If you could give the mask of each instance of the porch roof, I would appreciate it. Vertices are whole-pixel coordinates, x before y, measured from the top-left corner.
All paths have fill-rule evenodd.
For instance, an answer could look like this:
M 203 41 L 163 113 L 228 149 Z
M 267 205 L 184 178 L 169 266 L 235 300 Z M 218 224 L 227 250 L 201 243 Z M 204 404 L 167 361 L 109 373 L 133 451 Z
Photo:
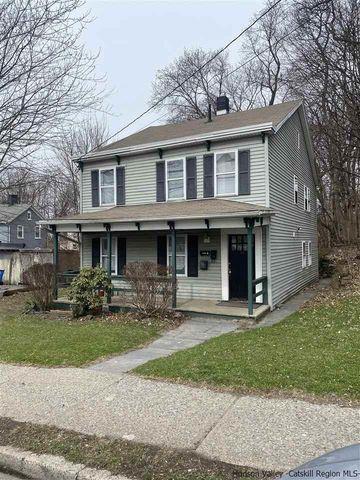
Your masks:
M 40 222 L 46 224 L 76 224 L 99 223 L 110 223 L 114 222 L 121 223 L 155 221 L 169 221 L 195 219 L 215 218 L 248 217 L 261 217 L 268 216 L 274 213 L 272 209 L 254 204 L 246 203 L 237 201 L 216 198 L 212 199 L 191 200 L 124 206 L 118 206 L 107 209 L 94 212 L 88 212 L 76 215 L 52 219 Z

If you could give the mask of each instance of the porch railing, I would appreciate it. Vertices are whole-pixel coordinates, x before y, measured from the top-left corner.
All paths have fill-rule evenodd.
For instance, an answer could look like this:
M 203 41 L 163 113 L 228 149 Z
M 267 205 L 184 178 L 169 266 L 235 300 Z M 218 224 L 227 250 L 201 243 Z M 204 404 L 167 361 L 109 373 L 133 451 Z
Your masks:
M 248 304 L 248 311 L 249 315 L 253 315 L 253 304 L 257 302 L 256 301 L 257 297 L 261 296 L 262 294 L 263 298 L 263 304 L 267 304 L 268 302 L 268 280 L 267 276 L 262 276 L 252 281 L 253 289 L 253 294 L 251 299 L 249 299 Z M 256 291 L 256 288 L 260 283 L 262 287 L 260 291 Z
M 68 271 L 64 272 L 61 272 L 57 274 L 57 286 L 60 288 L 65 288 L 69 287 L 72 281 L 79 273 L 78 271 Z

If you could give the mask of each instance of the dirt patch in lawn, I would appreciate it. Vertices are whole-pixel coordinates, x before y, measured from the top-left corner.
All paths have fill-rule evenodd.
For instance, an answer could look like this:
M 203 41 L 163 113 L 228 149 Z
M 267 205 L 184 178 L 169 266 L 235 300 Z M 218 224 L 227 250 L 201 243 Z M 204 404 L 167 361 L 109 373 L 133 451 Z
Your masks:
M 141 480 L 228 480 L 254 478 L 273 478 L 281 472 L 263 471 L 250 468 L 237 466 L 207 459 L 191 451 L 182 451 L 136 443 L 119 439 L 115 440 L 107 438 L 80 434 L 72 431 L 62 430 L 58 428 L 19 422 L 0 417 L 0 444 L 13 446 L 25 450 L 40 454 L 44 453 L 63 456 L 69 461 L 84 464 L 89 467 L 108 470 L 117 475 L 123 475 Z

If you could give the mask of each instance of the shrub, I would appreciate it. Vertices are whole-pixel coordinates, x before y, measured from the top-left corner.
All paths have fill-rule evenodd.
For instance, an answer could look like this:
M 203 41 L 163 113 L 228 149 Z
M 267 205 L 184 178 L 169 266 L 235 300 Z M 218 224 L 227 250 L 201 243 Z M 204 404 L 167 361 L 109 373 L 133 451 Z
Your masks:
M 46 311 L 50 309 L 53 299 L 53 293 L 55 277 L 54 265 L 47 263 L 44 264 L 33 264 L 29 269 L 24 272 L 23 281 L 30 287 L 31 297 L 29 304 L 33 305 L 33 309 L 41 311 Z
M 156 264 L 152 262 L 133 262 L 126 265 L 124 272 L 125 279 L 129 286 L 129 290 L 124 295 L 124 300 L 132 306 L 141 314 L 146 317 L 164 317 L 169 311 L 170 303 L 172 296 L 172 279 L 168 277 L 169 270 L 165 267 Z
M 85 315 L 89 313 L 96 314 L 101 312 L 105 296 L 111 287 L 111 283 L 108 277 L 106 270 L 100 267 L 90 268 L 92 267 L 84 267 L 80 272 L 78 276 L 74 278 L 68 290 L 68 297 L 70 301 L 74 303 L 72 309 L 74 317 Z
M 319 274 L 321 278 L 326 278 L 330 277 L 334 274 L 335 270 L 335 266 L 331 260 L 327 257 L 323 256 L 319 258 Z

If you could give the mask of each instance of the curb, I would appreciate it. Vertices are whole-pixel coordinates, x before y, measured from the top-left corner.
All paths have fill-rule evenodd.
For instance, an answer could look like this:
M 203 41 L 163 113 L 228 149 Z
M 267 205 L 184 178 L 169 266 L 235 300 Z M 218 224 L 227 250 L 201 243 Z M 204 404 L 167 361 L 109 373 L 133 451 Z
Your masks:
M 126 477 L 112 475 L 108 470 L 100 470 L 89 468 L 82 464 L 76 464 L 66 461 L 63 457 L 44 454 L 39 455 L 28 451 L 22 451 L 17 448 L 9 446 L 0 446 L 0 467 L 6 468 L 14 473 L 18 473 L 35 480 L 131 480 Z

